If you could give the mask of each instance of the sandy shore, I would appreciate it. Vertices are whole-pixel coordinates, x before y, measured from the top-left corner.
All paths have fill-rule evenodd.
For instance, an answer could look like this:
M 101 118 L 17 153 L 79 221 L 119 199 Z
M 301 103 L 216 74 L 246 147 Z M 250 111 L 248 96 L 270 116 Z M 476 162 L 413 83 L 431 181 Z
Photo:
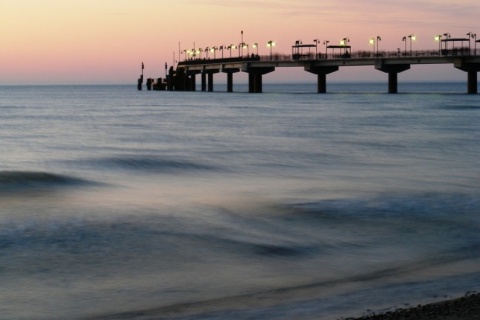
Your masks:
M 395 311 L 382 314 L 374 314 L 357 318 L 345 318 L 342 320 L 379 320 L 381 319 L 402 320 L 412 319 L 419 320 L 480 320 L 480 294 L 476 293 L 477 294 L 469 294 L 464 297 L 431 304 L 417 306 L 417 307 L 405 309 L 399 309 Z

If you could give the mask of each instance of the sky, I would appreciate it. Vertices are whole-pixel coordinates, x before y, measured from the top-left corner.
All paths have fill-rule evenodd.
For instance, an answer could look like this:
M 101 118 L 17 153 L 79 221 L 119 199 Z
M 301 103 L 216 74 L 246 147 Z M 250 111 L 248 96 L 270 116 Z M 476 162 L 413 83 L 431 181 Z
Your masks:
M 244 43 L 259 43 L 258 54 L 270 54 L 266 44 L 270 40 L 277 42 L 272 52 L 289 54 L 295 41 L 300 40 L 304 43 L 313 43 L 314 38 L 323 43 L 326 39 L 333 45 L 348 36 L 352 50 L 372 50 L 369 38 L 380 36 L 379 50 L 396 50 L 404 47 L 403 37 L 414 33 L 417 39 L 412 45 L 414 50 L 434 50 L 439 48 L 433 36 L 450 32 L 452 37 L 465 37 L 468 32 L 478 33 L 480 38 L 480 3 L 476 0 L 400 0 L 396 1 L 370 0 L 169 0 L 0 0 L 0 84 L 98 84 L 135 83 L 141 72 L 141 62 L 145 64 L 144 77 L 165 77 L 165 62 L 169 66 L 184 58 L 183 50 L 241 43 L 242 30 Z M 445 80 L 466 81 L 466 74 L 450 65 L 417 66 L 399 75 L 399 80 Z M 328 77 L 340 81 L 383 81 L 387 76 L 371 67 L 342 68 Z M 283 68 L 265 76 L 266 81 L 314 81 L 315 77 L 299 68 Z M 245 81 L 246 75 L 240 73 L 234 75 L 234 81 Z M 324 51 L 323 45 L 318 45 L 319 52 Z

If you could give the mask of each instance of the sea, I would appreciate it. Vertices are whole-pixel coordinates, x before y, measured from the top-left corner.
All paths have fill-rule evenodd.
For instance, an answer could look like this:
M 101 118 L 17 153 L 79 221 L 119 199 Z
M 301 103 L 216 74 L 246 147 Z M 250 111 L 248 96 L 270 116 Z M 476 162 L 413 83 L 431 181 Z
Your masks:
M 170 320 L 203 319 L 306 319 L 331 320 L 382 312 L 462 296 L 480 289 L 480 95 L 466 93 L 466 83 L 400 83 L 398 94 L 387 94 L 387 83 L 328 83 L 327 94 L 316 94 L 316 83 L 264 83 L 263 93 L 249 94 L 246 84 L 236 84 L 233 93 L 226 93 L 226 86 L 215 85 L 215 92 L 138 91 L 134 82 L 130 85 L 76 85 L 0 86 L 0 319 L 165 319 Z

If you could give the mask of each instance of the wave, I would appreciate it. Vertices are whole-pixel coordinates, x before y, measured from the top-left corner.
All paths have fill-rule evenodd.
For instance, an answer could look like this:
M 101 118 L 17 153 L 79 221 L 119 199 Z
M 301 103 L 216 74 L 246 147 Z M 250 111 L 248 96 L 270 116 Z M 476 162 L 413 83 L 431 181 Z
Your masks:
M 72 186 L 78 186 L 82 185 L 93 184 L 93 182 L 70 176 L 37 171 L 0 171 L 0 192 L 5 191 L 28 190 L 42 188 L 50 188 Z
M 331 216 L 336 218 L 345 217 L 363 217 L 367 216 L 372 217 L 424 217 L 422 218 L 449 216 L 453 215 L 466 214 L 473 216 L 479 213 L 480 205 L 480 200 L 479 196 L 475 194 L 445 193 L 421 193 L 419 194 L 405 194 L 401 195 L 383 194 L 373 197 L 342 199 L 330 199 L 311 202 L 297 203 L 288 206 L 294 209 L 307 213 L 322 216 Z
M 90 162 L 103 167 L 124 169 L 128 170 L 161 173 L 167 173 L 172 172 L 176 173 L 190 171 L 212 171 L 220 169 L 213 165 L 181 159 L 146 155 L 122 155 L 124 156 L 119 156 L 88 160 Z
M 460 111 L 461 110 L 465 110 L 469 111 L 470 110 L 475 111 L 479 109 L 480 109 L 480 106 L 476 105 L 446 105 L 444 106 L 440 106 L 439 109 Z
M 283 240 L 273 240 L 266 234 L 257 238 L 247 239 L 248 235 L 231 236 L 234 231 L 223 233 L 214 232 L 206 226 L 199 226 L 199 232 L 193 232 L 185 226 L 181 227 L 187 221 L 177 220 L 173 223 L 167 219 L 156 217 L 145 218 L 135 222 L 129 217 L 104 221 L 91 221 L 87 219 L 77 217 L 65 220 L 59 219 L 39 220 L 35 218 L 21 223 L 17 222 L 6 222 L 0 228 L 0 248 L 27 251 L 39 251 L 44 255 L 52 250 L 57 253 L 68 254 L 102 254 L 108 252 L 115 252 L 121 256 L 121 252 L 136 251 L 140 257 L 147 252 L 152 256 L 156 254 L 163 256 L 167 255 L 174 256 L 178 259 L 193 247 L 201 248 L 207 256 L 213 254 L 228 255 L 232 254 L 253 259 L 261 257 L 266 258 L 279 258 L 306 257 L 317 253 L 322 250 L 315 245 L 303 243 L 293 243 L 287 239 Z M 159 242 L 164 245 L 158 247 Z

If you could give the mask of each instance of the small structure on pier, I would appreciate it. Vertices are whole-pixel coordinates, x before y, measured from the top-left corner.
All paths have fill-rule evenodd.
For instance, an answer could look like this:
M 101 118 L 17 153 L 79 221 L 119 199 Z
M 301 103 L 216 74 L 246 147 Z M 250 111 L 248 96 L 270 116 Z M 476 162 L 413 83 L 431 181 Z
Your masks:
M 351 46 L 347 45 L 330 45 L 326 47 L 328 51 L 328 49 L 332 49 L 332 56 L 335 58 L 350 58 L 351 56 Z M 339 51 L 340 53 L 336 55 L 335 53 L 335 49 L 339 49 Z M 328 56 L 328 52 L 326 52 L 327 58 Z
M 292 59 L 295 60 L 312 60 L 314 55 L 311 51 L 312 48 L 316 48 L 318 47 L 314 44 L 302 44 L 302 42 L 298 40 L 292 47 Z M 308 48 L 308 52 L 303 51 Z M 319 57 L 315 57 L 316 60 Z
M 452 56 L 460 56 L 469 55 L 471 54 L 470 49 L 470 39 L 468 38 L 448 38 L 446 39 L 440 40 L 443 45 L 441 49 L 441 54 L 445 56 L 445 55 Z M 456 46 L 455 43 L 460 43 L 460 46 Z M 465 42 L 469 43 L 465 47 L 464 42 Z

